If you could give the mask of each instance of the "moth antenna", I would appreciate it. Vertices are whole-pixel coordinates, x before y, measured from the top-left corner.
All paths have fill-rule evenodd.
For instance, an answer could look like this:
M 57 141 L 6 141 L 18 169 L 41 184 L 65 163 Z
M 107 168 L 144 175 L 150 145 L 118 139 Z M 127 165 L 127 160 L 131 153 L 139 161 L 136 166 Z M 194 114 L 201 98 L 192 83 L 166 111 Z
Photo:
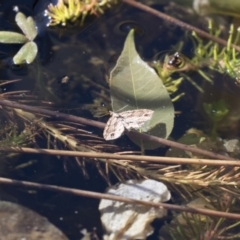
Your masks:
M 102 115 L 98 117 L 104 117 L 110 114 L 111 111 L 109 110 L 106 114 L 106 112 L 102 114 L 100 114 Z

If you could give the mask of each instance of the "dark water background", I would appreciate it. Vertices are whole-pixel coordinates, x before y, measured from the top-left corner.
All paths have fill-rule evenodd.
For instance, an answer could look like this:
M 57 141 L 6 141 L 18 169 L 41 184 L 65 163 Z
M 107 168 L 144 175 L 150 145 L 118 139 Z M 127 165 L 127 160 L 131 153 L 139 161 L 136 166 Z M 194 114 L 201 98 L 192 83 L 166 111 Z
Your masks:
M 3 52 L 1 57 L 3 65 L 0 72 L 0 79 L 10 80 L 19 78 L 23 79 L 20 83 L 12 84 L 1 90 L 5 92 L 23 89 L 33 91 L 40 99 L 44 101 L 44 91 L 35 91 L 37 77 L 45 86 L 49 83 L 61 100 L 57 102 L 55 107 L 71 114 L 78 114 L 73 109 L 80 105 L 92 102 L 92 95 L 81 87 L 81 78 L 85 76 L 98 83 L 105 82 L 102 65 L 91 64 L 90 58 L 96 57 L 104 62 L 106 74 L 113 67 L 122 49 L 128 31 L 132 26 L 138 30 L 135 38 L 138 51 L 145 61 L 151 61 L 156 53 L 169 50 L 185 34 L 182 30 L 148 14 L 123 4 L 115 8 L 111 11 L 107 11 L 105 15 L 97 19 L 90 20 L 84 27 L 73 27 L 69 29 L 46 27 L 46 18 L 42 15 L 49 1 L 25 0 L 0 0 L 0 30 L 20 32 L 14 21 L 13 5 L 18 5 L 22 12 L 35 18 L 39 29 L 39 34 L 36 40 L 39 50 L 37 60 L 33 64 L 21 67 L 14 66 L 11 59 L 20 47 L 19 45 L 5 44 L 0 44 L 0 52 Z M 8 194 L 7 199 L 21 204 L 36 211 L 47 218 L 58 227 L 71 239 L 80 239 L 82 226 L 90 231 L 95 226 L 100 236 L 102 232 L 98 207 L 99 200 L 90 199 L 38 190 L 32 192 L 28 189 L 4 187 L 1 194 Z M 89 165 L 87 168 L 89 179 L 84 178 L 81 170 L 74 159 L 57 158 L 52 156 L 38 155 L 20 155 L 17 164 L 36 159 L 36 164 L 18 171 L 14 170 L 14 163 L 8 162 L 5 172 L 1 172 L 2 176 L 16 179 L 89 190 L 103 192 L 107 185 L 94 166 Z M 175 104 L 175 108 L 182 111 L 182 115 L 177 116 L 172 136 L 178 138 L 189 128 L 194 125 L 188 115 L 194 114 L 192 97 Z M 68 88 L 60 88 L 60 79 L 67 75 L 73 81 L 77 82 L 71 93 L 72 99 L 71 105 L 64 99 L 69 100 Z M 190 40 L 185 46 L 186 54 L 191 55 L 192 47 Z M 164 153 L 166 149 L 160 149 L 150 154 L 159 155 Z M 46 147 L 46 143 L 43 139 L 39 139 L 39 147 Z M 164 6 L 155 4 L 155 8 L 162 10 Z M 132 144 L 128 140 L 124 137 L 125 144 Z M 190 86 L 193 95 L 196 90 Z

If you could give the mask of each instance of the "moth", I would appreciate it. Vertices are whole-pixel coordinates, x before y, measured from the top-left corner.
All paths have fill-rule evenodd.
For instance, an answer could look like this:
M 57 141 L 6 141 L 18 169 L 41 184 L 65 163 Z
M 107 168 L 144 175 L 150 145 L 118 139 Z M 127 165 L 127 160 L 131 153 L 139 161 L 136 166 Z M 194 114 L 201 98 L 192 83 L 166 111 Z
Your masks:
M 145 109 L 139 109 L 137 110 L 131 110 L 119 113 L 111 112 L 110 110 L 110 117 L 104 129 L 103 136 L 105 140 L 111 140 L 116 139 L 123 135 L 125 131 L 129 131 L 132 129 L 138 129 L 142 127 L 145 122 L 150 120 L 151 119 L 154 112 L 153 110 Z

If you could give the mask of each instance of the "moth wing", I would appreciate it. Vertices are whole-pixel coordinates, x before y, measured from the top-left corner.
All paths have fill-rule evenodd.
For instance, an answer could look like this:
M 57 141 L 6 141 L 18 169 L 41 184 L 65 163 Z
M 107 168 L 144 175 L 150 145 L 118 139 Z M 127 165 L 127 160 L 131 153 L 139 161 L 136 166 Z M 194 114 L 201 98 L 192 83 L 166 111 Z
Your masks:
M 125 129 L 127 129 L 129 131 L 132 129 L 138 129 L 142 126 L 139 126 L 138 122 L 134 119 L 127 119 L 123 122 Z
M 153 110 L 145 109 L 137 109 L 139 110 L 134 110 L 123 112 L 119 114 L 123 119 L 124 117 L 124 127 L 128 130 L 135 129 L 139 129 L 145 122 L 150 120 L 151 119 L 154 112 Z
M 114 116 L 112 116 L 108 121 L 104 129 L 103 136 L 105 140 L 113 140 L 118 138 L 124 133 L 125 129 L 125 128 L 122 121 L 118 117 Z

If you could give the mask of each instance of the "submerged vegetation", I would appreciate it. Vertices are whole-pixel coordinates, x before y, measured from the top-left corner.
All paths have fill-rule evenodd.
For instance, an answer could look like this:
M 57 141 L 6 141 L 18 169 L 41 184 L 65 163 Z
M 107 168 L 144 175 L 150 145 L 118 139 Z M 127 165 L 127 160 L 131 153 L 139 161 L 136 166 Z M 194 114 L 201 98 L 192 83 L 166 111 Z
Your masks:
M 80 25 L 83 25 L 85 18 L 90 15 L 90 16 L 93 15 L 97 16 L 104 13 L 104 9 L 109 8 L 114 4 L 115 4 L 119 1 L 117 0 L 100 0 L 102 1 L 94 0 L 59 0 L 56 5 L 53 4 L 49 4 L 48 8 L 45 12 L 45 15 L 49 17 L 50 20 L 49 25 L 56 25 L 60 24 L 64 26 L 69 22 L 69 23 L 73 23 L 80 19 Z
M 60 38 L 53 39 L 53 57 L 59 58 L 58 51 L 63 51 L 66 75 L 59 80 L 60 65 L 54 71 L 55 76 L 48 73 L 37 54 L 40 50 L 34 41 L 37 36 L 36 23 L 32 17 L 27 17 L 19 11 L 14 19 L 24 34 L 12 32 L 0 32 L 0 42 L 25 44 L 13 58 L 14 63 L 24 67 L 25 63 L 33 66 L 32 62 L 38 57 L 31 79 L 35 84 L 34 89 L 12 92 L 2 92 L 0 101 L 1 109 L 1 133 L 0 146 L 2 151 L 0 171 L 2 175 L 11 178 L 11 171 L 20 172 L 16 177 L 28 181 L 25 186 L 33 181 L 49 179 L 48 184 L 58 184 L 55 178 L 51 183 L 52 167 L 48 162 L 36 178 L 25 179 L 24 168 L 37 162 L 36 158 L 26 163 L 17 159 L 27 153 L 53 155 L 58 159 L 74 159 L 76 163 L 73 170 L 66 160 L 63 165 L 70 176 L 76 165 L 84 177 L 80 182 L 91 180 L 97 185 L 94 176 L 99 175 L 107 187 L 118 181 L 152 179 L 165 183 L 171 194 L 172 205 L 158 202 L 153 206 L 171 210 L 170 219 L 161 228 L 157 237 L 162 240 L 175 239 L 239 239 L 240 210 L 239 205 L 240 187 L 239 189 L 240 164 L 237 160 L 240 156 L 239 129 L 240 111 L 238 101 L 240 77 L 239 53 L 231 44 L 238 44 L 240 31 L 231 25 L 227 45 L 222 47 L 212 40 L 204 40 L 195 32 L 186 36 L 191 39 L 193 51 L 189 57 L 184 55 L 185 46 L 181 43 L 186 37 L 182 37 L 172 50 L 176 53 L 164 52 L 164 59 L 152 62 L 144 60 L 141 44 L 134 42 L 134 30 L 129 31 L 121 54 L 110 49 L 115 66 L 110 72 L 102 53 L 97 57 L 97 48 L 89 49 L 84 45 L 84 52 L 71 51 L 72 57 L 83 54 L 82 62 L 72 61 L 68 58 L 66 44 L 57 42 Z M 115 1 L 102 1 L 60 0 L 56 5 L 50 4 L 46 13 L 50 19 L 49 26 L 62 25 L 68 27 L 67 23 L 80 21 L 83 26 L 86 16 L 102 14 L 107 7 L 115 7 Z M 118 113 L 137 110 L 150 110 L 154 114 L 142 124 L 140 115 L 129 115 L 124 119 L 119 114 L 111 123 L 111 132 L 121 131 L 120 139 L 110 142 L 103 140 L 102 132 L 109 117 L 99 117 L 100 112 L 108 113 L 109 110 Z M 138 213 L 136 211 L 116 236 L 123 236 L 123 232 L 133 225 Z M 91 31 L 84 33 L 88 43 L 95 43 L 95 35 Z M 220 28 L 213 28 L 210 21 L 210 34 L 215 37 L 221 36 Z M 79 190 L 80 195 L 103 198 L 95 193 L 83 193 Z M 69 33 L 67 37 L 75 39 L 69 45 L 73 46 L 81 43 Z M 2 82 L 1 87 L 12 84 L 19 80 Z M 48 187 L 43 184 L 41 188 L 55 191 L 54 186 Z M 12 181 L 19 186 L 24 186 L 23 182 Z M 4 183 L 5 179 L 0 176 L 0 183 Z M 58 191 L 68 192 L 59 186 Z M 170 137 L 177 142 L 167 140 Z M 89 70 L 89 63 L 94 63 Z M 74 184 L 68 188 L 79 186 Z M 32 187 L 41 187 L 33 184 Z M 156 49 L 153 54 L 158 54 Z
M 36 56 L 38 52 L 38 48 L 34 40 L 36 38 L 37 34 L 37 29 L 34 21 L 32 17 L 30 17 L 26 18 L 26 17 L 23 13 L 19 12 L 17 12 L 15 19 L 15 20 L 17 24 L 24 34 L 22 34 L 14 32 L 4 31 L 0 31 L 0 43 L 9 44 L 24 44 L 21 48 L 13 58 L 13 60 L 14 64 L 18 65 L 27 63 L 28 64 L 32 63 L 36 57 Z

